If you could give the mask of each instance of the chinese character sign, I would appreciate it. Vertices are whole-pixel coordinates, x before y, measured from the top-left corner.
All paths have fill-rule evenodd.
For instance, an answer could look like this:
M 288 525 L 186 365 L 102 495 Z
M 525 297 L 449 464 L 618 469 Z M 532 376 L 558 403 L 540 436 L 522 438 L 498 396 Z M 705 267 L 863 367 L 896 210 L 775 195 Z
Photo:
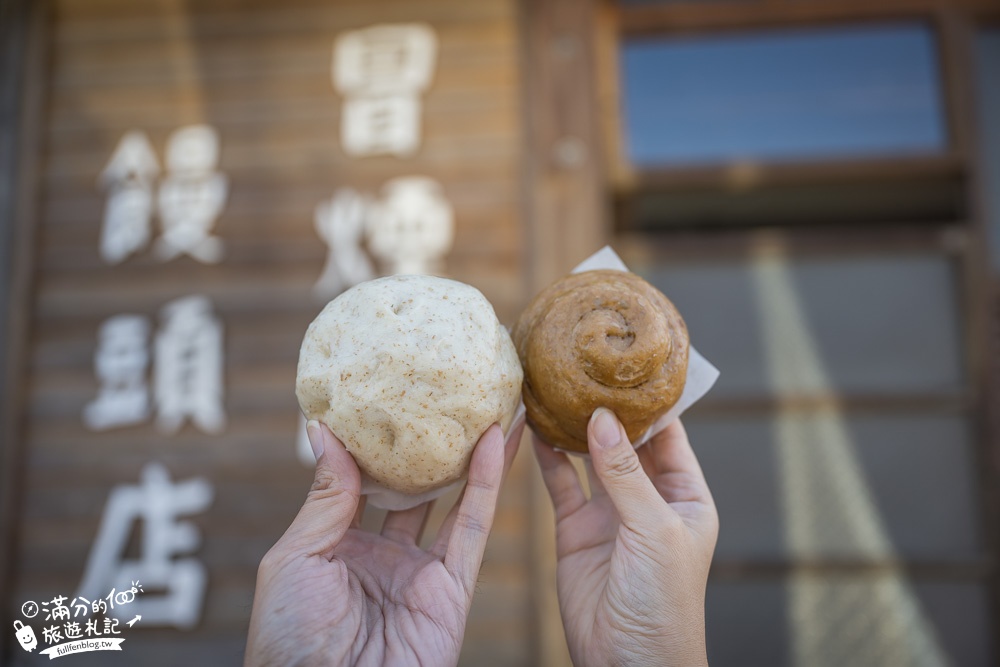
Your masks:
M 374 272 L 371 263 L 361 247 L 364 238 L 368 204 L 363 196 L 351 188 L 344 188 L 337 191 L 331 199 L 320 204 L 316 209 L 315 226 L 320 238 L 330 247 L 324 269 L 314 288 L 317 295 L 329 299 L 352 286 L 373 278 Z
M 145 133 L 135 130 L 125 133 L 99 179 L 108 194 L 101 235 L 100 254 L 105 263 L 116 264 L 146 247 L 150 242 L 154 212 L 159 219 L 162 235 L 154 244 L 154 254 L 162 261 L 168 261 L 184 253 L 204 263 L 217 263 L 223 255 L 222 241 L 209 233 L 225 204 L 229 185 L 225 175 L 218 173 L 219 139 L 215 129 L 206 125 L 190 125 L 176 130 L 168 140 L 166 155 L 166 173 L 156 190 L 160 169 L 155 153 Z
M 353 156 L 385 155 L 408 156 L 416 151 L 420 143 L 420 94 L 430 86 L 436 59 L 437 41 L 434 31 L 426 24 L 406 24 L 380 25 L 341 34 L 334 46 L 333 80 L 336 90 L 345 97 L 341 117 L 341 139 L 345 152 Z
M 155 337 L 153 356 L 153 394 L 158 426 L 164 432 L 175 433 L 188 418 L 203 432 L 219 433 L 225 426 L 223 371 L 222 326 L 207 297 L 195 295 L 175 299 L 161 309 L 160 328 Z M 148 318 L 138 315 L 119 315 L 108 319 L 101 327 L 95 361 L 95 370 L 101 385 L 97 398 L 85 407 L 82 420 L 92 430 L 104 430 L 145 422 L 151 415 L 150 389 L 147 384 L 147 369 L 150 364 L 150 328 Z
M 220 321 L 212 312 L 211 303 L 207 297 L 196 295 L 178 299 L 164 306 L 161 312 L 163 324 L 156 337 L 155 348 L 156 372 L 154 389 L 158 410 L 157 425 L 165 432 L 176 432 L 188 417 L 204 432 L 219 433 L 225 426 L 226 420 L 222 402 L 223 395 L 222 376 L 222 330 Z
M 444 259 L 452 245 L 454 236 L 454 217 L 453 210 L 438 182 L 429 178 L 412 176 L 392 179 L 383 185 L 380 198 L 373 199 L 348 188 L 339 189 L 331 199 L 317 206 L 315 221 L 317 233 L 329 248 L 325 266 L 313 292 L 322 298 L 329 299 L 356 284 L 375 277 L 373 268 L 363 245 L 370 251 L 386 274 L 438 274 L 443 271 Z
M 444 257 L 452 245 L 454 234 L 454 217 L 452 207 L 444 197 L 440 185 L 432 179 L 421 177 L 405 177 L 391 180 L 383 186 L 382 197 L 371 210 L 368 232 L 368 240 L 371 251 L 391 274 L 432 274 L 441 272 Z
M 160 169 L 154 152 L 146 135 L 139 131 L 130 131 L 122 138 L 101 175 L 100 181 L 108 193 L 101 234 L 100 253 L 103 260 L 110 264 L 116 264 L 147 245 L 150 239 L 153 210 L 153 188 Z
M 140 615 L 145 624 L 172 626 L 183 629 L 192 627 L 198 622 L 207 581 L 204 565 L 189 554 L 198 548 L 200 538 L 195 525 L 178 517 L 202 512 L 211 504 L 213 493 L 211 485 L 205 480 L 197 478 L 173 483 L 166 469 L 160 463 L 150 463 L 143 470 L 141 484 L 119 486 L 113 489 L 104 510 L 97 538 L 92 547 L 76 599 L 89 605 L 94 613 L 100 612 L 117 619 L 133 614 Z M 126 559 L 125 554 L 133 524 L 137 520 L 142 522 L 141 554 L 138 559 Z M 146 586 L 164 592 L 135 599 L 136 582 L 142 580 Z M 120 607 L 134 601 L 126 612 Z M 110 588 L 111 592 L 103 598 L 101 593 Z
M 148 319 L 139 315 L 120 315 L 108 319 L 101 327 L 95 362 L 95 368 L 101 387 L 98 397 L 84 409 L 83 418 L 88 427 L 94 430 L 101 430 L 143 422 L 148 418 L 150 410 L 149 392 L 146 382 L 146 375 L 149 359 L 147 344 L 150 329 Z
M 166 164 L 168 172 L 160 187 L 158 199 L 158 210 L 163 233 L 154 250 L 161 260 L 167 261 L 181 254 L 187 254 L 204 263 L 216 263 L 222 258 L 222 243 L 218 238 L 210 235 L 210 231 L 225 202 L 228 187 L 226 176 L 216 172 L 219 152 L 218 132 L 206 125 L 183 127 L 172 134 L 168 143 Z

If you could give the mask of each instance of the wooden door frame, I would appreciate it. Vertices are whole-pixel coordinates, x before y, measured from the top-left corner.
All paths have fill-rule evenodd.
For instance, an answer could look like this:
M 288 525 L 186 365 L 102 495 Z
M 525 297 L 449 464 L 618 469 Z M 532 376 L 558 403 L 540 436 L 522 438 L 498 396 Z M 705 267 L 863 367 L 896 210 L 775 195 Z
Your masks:
M 11 627 L 16 605 L 12 597 L 16 586 L 13 580 L 17 547 L 24 462 L 23 431 L 27 364 L 25 359 L 32 306 L 36 225 L 40 187 L 40 171 L 42 164 L 45 89 L 47 84 L 47 48 L 51 9 L 47 0 L 9 0 L 0 5 L 0 133 L 0 308 L 0 478 L 0 608 L 0 625 Z M 0 633 L 0 663 L 6 663 L 11 657 L 12 644 L 9 633 Z
M 611 240 L 610 199 L 606 193 L 596 81 L 596 31 L 602 0 L 519 0 L 523 142 L 522 175 L 524 248 L 527 293 L 525 301 Z M 551 502 L 536 465 L 531 464 L 531 572 L 535 663 L 552 667 L 570 666 L 555 586 L 555 525 Z

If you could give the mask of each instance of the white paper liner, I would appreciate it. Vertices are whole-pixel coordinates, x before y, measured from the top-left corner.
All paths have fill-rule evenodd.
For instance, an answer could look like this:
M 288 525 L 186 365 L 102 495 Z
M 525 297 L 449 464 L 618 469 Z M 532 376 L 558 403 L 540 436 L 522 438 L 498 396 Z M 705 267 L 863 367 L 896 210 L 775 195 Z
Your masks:
M 719 377 L 719 371 L 692 346 L 689 350 L 689 357 L 685 388 L 679 401 L 662 417 L 656 421 L 633 446 L 639 447 L 671 423 L 709 391 Z M 406 494 L 388 489 L 375 481 L 362 472 L 361 493 L 367 496 L 368 505 L 387 510 L 405 510 L 439 497 L 466 483 L 464 477 L 449 485 L 420 494 Z M 571 273 L 600 269 L 613 269 L 627 272 L 628 268 L 610 246 L 605 246 L 578 265 Z M 522 401 L 516 411 L 512 424 L 505 437 L 505 441 L 525 417 L 525 409 Z M 590 456 L 576 452 L 567 452 L 575 455 Z

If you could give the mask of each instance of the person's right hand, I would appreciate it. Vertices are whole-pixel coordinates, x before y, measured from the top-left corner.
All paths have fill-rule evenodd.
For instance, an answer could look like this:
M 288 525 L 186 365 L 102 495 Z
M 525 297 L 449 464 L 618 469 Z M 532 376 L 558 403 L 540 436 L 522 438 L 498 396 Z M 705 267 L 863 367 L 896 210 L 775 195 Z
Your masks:
M 630 445 L 624 430 L 612 412 L 599 408 L 592 417 L 587 433 L 591 460 L 586 463 L 592 494 L 587 500 L 576 471 L 566 455 L 535 439 L 535 451 L 556 512 L 557 590 L 566 637 L 574 665 L 654 665 L 658 667 L 707 665 L 704 608 L 707 577 L 718 533 L 718 516 L 708 486 L 680 421 L 674 423 L 637 451 Z

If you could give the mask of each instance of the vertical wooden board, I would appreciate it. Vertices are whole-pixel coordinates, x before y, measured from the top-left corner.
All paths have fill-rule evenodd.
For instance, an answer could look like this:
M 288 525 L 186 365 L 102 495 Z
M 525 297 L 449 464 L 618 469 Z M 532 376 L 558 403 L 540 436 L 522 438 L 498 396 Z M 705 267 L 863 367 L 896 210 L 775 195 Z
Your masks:
M 525 93 L 525 216 L 529 231 L 527 239 L 531 268 L 530 290 L 533 295 L 605 244 L 610 237 L 603 169 L 605 159 L 597 104 L 598 96 L 596 76 L 600 24 L 598 18 L 599 2 L 562 0 L 526 0 L 521 3 L 523 34 L 523 78 Z M 531 474 L 533 561 L 534 618 L 538 628 L 535 647 L 536 663 L 550 666 L 571 665 L 556 595 L 554 517 L 547 492 L 536 468 Z
M 0 63 L 4 81 L 0 89 L 0 119 L 5 124 L 0 151 L 0 272 L 0 356 L 0 481 L 0 601 L 10 597 L 16 570 L 14 563 L 17 546 L 18 513 L 21 506 L 21 472 L 25 458 L 25 449 L 20 438 L 24 400 L 24 376 L 28 333 L 27 318 L 23 315 L 29 308 L 32 272 L 34 267 L 35 218 L 37 213 L 39 156 L 43 131 L 41 117 L 46 90 L 40 85 L 47 60 L 48 5 L 38 2 L 6 2 L 0 9 L 0 34 L 4 43 Z M 12 649 L 12 637 L 6 633 L 0 641 L 0 663 Z M 14 612 L 7 605 L 0 609 L 0 622 L 10 628 Z

